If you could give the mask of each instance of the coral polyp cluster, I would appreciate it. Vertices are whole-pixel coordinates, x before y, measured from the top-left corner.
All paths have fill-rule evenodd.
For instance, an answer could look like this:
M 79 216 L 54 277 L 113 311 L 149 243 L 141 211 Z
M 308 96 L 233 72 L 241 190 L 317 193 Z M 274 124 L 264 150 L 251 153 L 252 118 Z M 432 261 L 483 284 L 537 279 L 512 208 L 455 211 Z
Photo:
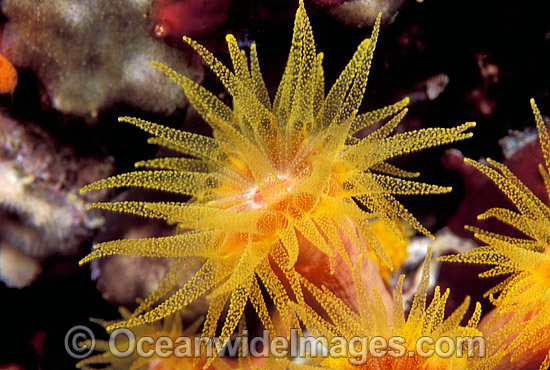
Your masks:
M 449 192 L 450 188 L 412 181 L 418 174 L 402 170 L 389 163 L 392 158 L 415 151 L 469 138 L 473 134 L 465 132 L 475 124 L 469 123 L 453 128 L 432 128 L 390 135 L 407 111 L 407 99 L 372 112 L 359 114 L 379 30 L 379 19 L 370 38 L 364 40 L 330 90 L 325 94 L 322 54 L 316 52 L 312 31 L 303 3 L 299 3 L 290 53 L 280 85 L 274 99 L 270 98 L 261 74 L 255 45 L 251 45 L 249 57 L 232 35 L 226 37 L 234 69 L 233 73 L 203 47 L 190 39 L 184 38 L 200 55 L 220 80 L 233 98 L 233 106 L 229 107 L 211 93 L 188 78 L 161 64 L 153 63 L 182 87 L 189 101 L 213 129 L 213 138 L 173 129 L 139 119 L 124 117 L 119 120 L 130 123 L 154 135 L 151 142 L 173 149 L 185 156 L 139 162 L 137 166 L 149 169 L 106 178 L 84 187 L 81 191 L 131 186 L 160 190 L 192 196 L 188 202 L 139 202 L 97 203 L 91 207 L 162 219 L 178 225 L 178 235 L 160 238 L 119 240 L 97 244 L 92 253 L 80 262 L 85 263 L 95 258 L 116 254 L 146 257 L 174 257 L 184 261 L 193 256 L 201 267 L 194 277 L 182 288 L 152 309 L 172 288 L 183 270 L 183 263 L 175 266 L 161 285 L 128 320 L 111 325 L 108 329 L 149 323 L 170 315 L 209 291 L 211 301 L 203 335 L 213 335 L 226 304 L 228 309 L 221 333 L 227 339 L 238 325 L 247 301 L 251 302 L 264 326 L 273 332 L 274 326 L 261 291 L 264 287 L 287 327 L 299 327 L 296 315 L 289 307 L 289 301 L 305 302 L 302 290 L 303 279 L 294 268 L 299 256 L 307 259 L 312 252 L 299 240 L 305 240 L 330 258 L 333 267 L 338 254 L 351 271 L 354 265 L 348 249 L 341 240 L 348 238 L 355 249 L 367 256 L 366 243 L 385 264 L 391 265 L 369 221 L 379 219 L 397 238 L 402 238 L 401 219 L 422 233 L 431 235 L 393 196 L 404 194 L 439 194 Z M 369 135 L 361 139 L 354 136 L 357 131 L 385 119 L 386 123 Z
M 486 293 L 497 308 L 494 315 L 487 324 L 492 327 L 500 320 L 505 322 L 494 329 L 488 340 L 490 357 L 478 368 L 483 369 L 494 369 L 506 356 L 511 364 L 522 363 L 518 358 L 523 357 L 544 357 L 539 369 L 544 370 L 550 366 L 550 347 L 546 336 L 550 328 L 550 209 L 542 200 L 538 198 L 505 166 L 495 161 L 488 159 L 489 166 L 470 160 L 466 161 L 491 179 L 513 203 L 517 210 L 502 208 L 493 208 L 478 216 L 479 219 L 494 218 L 513 227 L 522 233 L 525 237 L 519 238 L 502 235 L 469 226 L 475 237 L 488 245 L 470 251 L 462 255 L 442 257 L 443 261 L 484 264 L 493 267 L 481 275 L 482 277 L 507 276 L 504 280 Z M 534 101 L 530 100 L 535 118 L 545 163 L 538 166 L 548 194 L 550 195 L 550 140 L 541 115 Z
M 354 269 L 354 278 L 357 288 L 357 296 L 360 306 L 359 315 L 352 311 L 342 302 L 334 298 L 330 292 L 308 285 L 316 299 L 320 302 L 330 318 L 330 323 L 322 319 L 309 307 L 296 307 L 306 326 L 313 332 L 326 338 L 343 337 L 350 341 L 354 338 L 383 338 L 387 341 L 396 341 L 384 349 L 386 353 L 379 356 L 372 352 L 367 352 L 367 344 L 363 343 L 358 353 L 349 352 L 347 356 L 339 358 L 329 357 L 320 361 L 320 367 L 327 369 L 377 369 L 381 370 L 400 369 L 406 370 L 423 369 L 435 370 L 454 369 L 469 369 L 472 360 L 483 356 L 480 347 L 481 332 L 476 328 L 481 314 L 481 305 L 477 303 L 474 312 L 465 326 L 461 325 L 469 306 L 470 301 L 469 297 L 452 313 L 445 319 L 445 308 L 450 293 L 449 289 L 442 293 L 437 285 L 431 302 L 427 306 L 427 298 L 430 276 L 431 249 L 429 249 L 424 261 L 422 279 L 416 291 L 408 316 L 405 316 L 403 301 L 403 283 L 405 275 L 401 275 L 395 288 L 392 310 L 381 301 L 379 294 L 375 290 L 373 301 L 368 296 L 368 287 L 361 279 L 361 260 Z M 437 342 L 442 337 L 461 347 L 449 356 L 427 354 L 429 345 Z M 459 338 L 471 338 L 471 342 L 460 342 Z M 479 341 L 476 345 L 474 337 Z M 419 341 L 425 341 L 419 346 Z
M 550 92 L 548 14 L 542 3 L 453 2 L 386 0 L 79 0 L 0 0 L 0 291 L 6 336 L 0 347 L 0 369 L 161 370 L 550 370 Z

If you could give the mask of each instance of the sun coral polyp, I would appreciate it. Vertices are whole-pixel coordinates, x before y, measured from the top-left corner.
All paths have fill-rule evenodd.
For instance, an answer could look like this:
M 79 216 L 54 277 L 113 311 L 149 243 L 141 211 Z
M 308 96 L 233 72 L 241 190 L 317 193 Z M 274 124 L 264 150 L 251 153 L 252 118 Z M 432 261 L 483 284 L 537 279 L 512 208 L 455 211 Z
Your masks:
M 399 270 L 405 261 L 408 255 L 407 246 L 412 233 L 406 225 L 404 228 L 404 233 L 403 237 L 398 237 L 387 228 L 384 223 L 376 219 L 372 224 L 374 233 L 382 245 L 385 252 L 393 267 L 393 270 Z M 382 277 L 387 284 L 389 284 L 392 270 L 389 266 L 378 259 L 373 251 L 369 249 L 370 256 L 375 262 Z
M 198 341 L 194 339 L 200 335 L 196 333 L 202 323 L 198 320 L 187 328 L 183 328 L 180 314 L 176 313 L 162 322 L 147 324 L 135 328 L 130 332 L 134 336 L 133 351 L 131 349 L 131 338 L 126 332 L 113 337 L 114 350 L 109 342 L 100 340 L 95 342 L 96 351 L 101 352 L 77 363 L 75 368 L 83 370 L 95 370 L 99 368 L 107 370 L 155 370 L 202 369 L 207 360 L 205 356 L 209 354 L 206 346 L 195 347 Z M 155 345 L 148 346 L 150 340 L 160 343 L 171 344 L 170 352 L 166 351 L 154 351 Z M 227 369 L 231 367 L 218 357 L 208 369 L 213 370 Z M 131 316 L 128 311 L 120 309 L 122 317 L 127 319 Z M 92 320 L 106 327 L 110 324 L 102 320 Z M 135 344 L 144 340 L 147 345 L 140 346 Z M 82 344 L 91 345 L 91 341 L 86 341 Z
M 467 159 L 465 160 L 493 181 L 515 205 L 518 211 L 501 208 L 493 208 L 478 216 L 478 220 L 492 217 L 515 228 L 527 237 L 515 238 L 472 227 L 468 228 L 475 233 L 476 238 L 487 244 L 461 255 L 441 257 L 443 261 L 484 264 L 493 267 L 480 275 L 481 277 L 508 276 L 500 283 L 486 293 L 497 308 L 488 324 L 489 329 L 492 333 L 488 340 L 488 352 L 491 356 L 480 365 L 479 369 L 512 368 L 519 363 L 525 363 L 526 358 L 544 358 L 539 369 L 544 370 L 550 366 L 550 346 L 547 339 L 547 334 L 550 328 L 550 208 L 540 199 L 535 196 L 507 167 L 493 160 L 487 160 L 492 167 Z M 547 191 L 550 196 L 550 139 L 541 115 L 534 101 L 530 100 L 535 118 L 545 163 L 538 166 Z M 500 320 L 499 327 L 493 327 Z
M 221 334 L 226 339 L 237 326 L 247 302 L 251 302 L 264 326 L 274 333 L 274 326 L 261 292 L 264 287 L 285 324 L 298 327 L 297 317 L 289 307 L 290 296 L 301 304 L 304 300 L 301 277 L 294 268 L 301 249 L 299 235 L 330 257 L 333 267 L 336 253 L 340 255 L 349 269 L 354 268 L 340 236 L 345 235 L 366 256 L 365 240 L 382 260 L 390 264 L 368 221 L 377 218 L 401 238 L 401 218 L 425 234 L 430 234 L 393 196 L 403 194 L 437 194 L 449 192 L 450 188 L 416 182 L 406 179 L 419 175 L 399 169 L 387 162 L 394 157 L 427 148 L 468 138 L 473 134 L 465 132 L 475 124 L 467 123 L 454 128 L 430 128 L 390 136 L 406 112 L 407 99 L 372 112 L 358 114 L 379 32 L 379 20 L 375 25 L 371 38 L 364 40 L 329 92 L 325 94 L 321 53 L 316 53 L 312 30 L 301 0 L 296 17 L 290 54 L 276 97 L 271 100 L 261 75 L 255 44 L 250 47 L 250 56 L 239 49 L 233 35 L 226 36 L 235 72 L 230 71 L 202 46 L 188 38 L 184 38 L 202 57 L 233 97 L 233 108 L 228 107 L 215 96 L 188 78 L 161 64 L 153 63 L 182 87 L 191 103 L 213 129 L 213 138 L 173 129 L 135 118 L 123 117 L 119 121 L 131 123 L 155 136 L 149 141 L 176 150 L 187 157 L 163 158 L 140 162 L 138 166 L 150 169 L 111 177 L 86 186 L 81 191 L 130 186 L 160 190 L 193 196 L 188 203 L 145 202 L 98 203 L 91 207 L 163 219 L 178 224 L 180 234 L 164 238 L 118 240 L 97 244 L 92 253 L 80 262 L 85 263 L 94 258 L 115 254 L 148 257 L 197 257 L 201 268 L 185 286 L 153 309 L 148 310 L 168 293 L 182 273 L 175 266 L 158 290 L 149 297 L 128 320 L 111 325 L 108 329 L 138 325 L 155 321 L 167 316 L 209 291 L 211 300 L 203 335 L 213 335 L 225 305 L 229 303 Z M 387 118 L 387 123 L 363 140 L 353 136 L 358 130 Z M 289 281 L 290 293 L 282 284 L 273 266 Z
M 478 302 L 473 314 L 465 326 L 460 325 L 464 318 L 470 303 L 469 297 L 451 314 L 445 319 L 445 306 L 450 293 L 448 288 L 443 294 L 437 285 L 431 302 L 428 306 L 426 300 L 429 288 L 431 252 L 430 247 L 424 261 L 422 279 L 416 291 L 408 317 L 405 318 L 402 290 L 404 275 L 401 276 L 394 290 L 392 314 L 381 300 L 377 291 L 374 295 L 374 300 L 368 299 L 368 288 L 360 276 L 361 260 L 357 265 L 354 272 L 354 277 L 360 309 L 359 315 L 353 312 L 342 302 L 337 300 L 325 289 L 319 289 L 311 285 L 306 284 L 330 317 L 330 323 L 323 320 L 308 307 L 295 307 L 307 328 L 315 334 L 325 338 L 344 337 L 351 343 L 352 338 L 367 338 L 371 341 L 381 337 L 387 343 L 379 345 L 378 356 L 372 349 L 372 343 L 362 343 L 362 348 L 356 348 L 357 353 L 349 352 L 347 356 L 332 356 L 322 359 L 317 358 L 322 368 L 328 369 L 365 370 L 369 369 L 386 370 L 394 369 L 409 370 L 442 370 L 453 369 L 462 370 L 470 368 L 472 360 L 480 358 L 481 332 L 476 328 L 481 314 L 481 307 Z M 455 348 L 447 347 L 440 352 L 434 351 L 434 344 L 441 338 L 454 344 Z M 458 338 L 469 339 L 464 341 Z

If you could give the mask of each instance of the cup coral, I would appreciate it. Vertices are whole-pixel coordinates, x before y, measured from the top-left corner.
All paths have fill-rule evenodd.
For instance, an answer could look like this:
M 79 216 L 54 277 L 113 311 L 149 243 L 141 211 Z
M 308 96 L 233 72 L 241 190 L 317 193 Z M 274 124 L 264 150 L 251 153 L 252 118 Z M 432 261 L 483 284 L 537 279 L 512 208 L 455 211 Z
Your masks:
M 97 341 L 94 346 L 99 353 L 78 362 L 75 367 L 82 370 L 96 370 L 100 365 L 102 369 L 111 370 L 153 370 L 202 369 L 207 358 L 194 355 L 204 348 L 203 353 L 207 354 L 205 345 L 201 344 L 198 337 L 197 331 L 201 323 L 200 318 L 184 330 L 181 320 L 180 311 L 162 321 L 143 325 L 136 328 L 131 332 L 132 338 L 126 333 L 117 334 L 112 343 L 105 341 Z M 144 350 L 145 348 L 136 349 L 135 341 L 140 342 L 146 340 L 163 341 L 173 349 L 164 353 L 160 351 Z M 217 358 L 209 369 L 213 370 L 226 369 L 230 366 L 224 363 L 223 359 Z M 119 309 L 123 318 L 130 318 L 130 313 L 124 309 Z M 107 328 L 109 323 L 102 320 L 92 320 Z M 92 345 L 91 341 L 86 341 L 81 344 Z M 195 347 L 196 344 L 203 345 L 203 348 Z M 134 341 L 134 347 L 130 347 L 131 341 Z
M 402 237 L 401 218 L 423 234 L 431 235 L 393 196 L 404 194 L 439 194 L 449 192 L 450 188 L 412 181 L 418 174 L 402 170 L 388 163 L 392 158 L 419 150 L 469 138 L 472 134 L 465 131 L 476 125 L 470 122 L 454 128 L 431 128 L 391 135 L 392 131 L 405 115 L 408 98 L 373 112 L 358 114 L 379 32 L 379 19 L 370 38 L 363 41 L 329 92 L 325 94 L 321 52 L 316 54 L 312 30 L 301 0 L 296 16 L 290 54 L 282 79 L 274 99 L 270 99 L 261 74 L 255 44 L 251 46 L 249 59 L 231 34 L 226 37 L 235 72 L 230 71 L 203 47 L 188 38 L 183 38 L 200 54 L 234 99 L 232 109 L 190 79 L 161 64 L 153 63 L 182 87 L 190 102 L 213 129 L 213 138 L 177 130 L 135 118 L 123 117 L 119 121 L 131 123 L 155 136 L 149 141 L 173 149 L 186 157 L 163 158 L 140 162 L 136 166 L 152 169 L 114 176 L 88 185 L 82 191 L 132 186 L 184 194 L 192 197 L 187 203 L 171 202 L 140 202 L 96 203 L 92 208 L 131 213 L 177 223 L 179 232 L 176 236 L 158 238 L 118 240 L 97 244 L 91 254 L 80 262 L 85 263 L 95 258 L 116 254 L 146 257 L 175 257 L 183 261 L 194 256 L 201 268 L 186 285 L 153 309 L 148 310 L 167 294 L 181 275 L 185 265 L 177 263 L 156 292 L 149 297 L 129 319 L 109 326 L 109 330 L 119 327 L 130 327 L 152 322 L 170 315 L 210 290 L 212 299 L 202 335 L 213 336 L 224 307 L 230 303 L 220 336 L 228 338 L 237 326 L 248 301 L 252 303 L 264 326 L 273 332 L 274 326 L 261 291 L 264 287 L 286 325 L 299 327 L 296 315 L 289 307 L 290 299 L 303 303 L 302 277 L 294 268 L 299 256 L 307 252 L 298 241 L 305 239 L 330 258 L 333 265 L 338 253 L 351 270 L 354 266 L 342 241 L 343 234 L 367 257 L 366 243 L 375 250 L 379 258 L 391 265 L 369 221 L 377 218 L 395 235 Z M 358 130 L 387 118 L 387 122 L 380 128 L 361 140 L 353 136 Z M 283 277 L 289 283 L 288 288 L 280 282 Z
M 436 370 L 469 368 L 471 359 L 476 357 L 475 338 L 481 338 L 481 332 L 476 328 L 481 314 L 481 306 L 477 302 L 475 310 L 465 327 L 460 325 L 469 307 L 469 297 L 450 315 L 445 320 L 445 306 L 450 293 L 448 288 L 442 295 L 437 285 L 430 305 L 426 306 L 426 300 L 430 277 L 431 247 L 424 261 L 422 279 L 416 291 L 408 317 L 405 319 L 402 290 L 404 275 L 401 275 L 394 292 L 393 313 L 389 314 L 376 291 L 374 300 L 368 298 L 367 287 L 360 277 L 361 261 L 357 265 L 354 274 L 360 305 L 359 315 L 353 312 L 344 304 L 333 297 L 330 292 L 308 285 L 330 317 L 332 323 L 325 322 L 317 314 L 307 307 L 297 307 L 300 316 L 311 331 L 326 338 L 345 337 L 351 344 L 352 338 L 384 338 L 387 347 L 378 355 L 371 352 L 370 357 L 366 355 L 366 347 L 372 348 L 370 344 L 362 344 L 363 348 L 357 349 L 357 353 L 352 353 L 351 348 L 348 355 L 337 358 L 330 356 L 320 362 L 322 367 L 328 369 L 399 369 L 406 370 L 423 369 Z M 422 337 L 428 345 L 427 337 L 432 345 L 441 338 L 451 339 L 456 346 L 467 344 L 468 348 L 454 349 L 451 356 L 429 355 L 424 347 L 419 347 L 418 343 Z M 472 341 L 461 343 L 458 338 L 467 338 Z M 468 356 L 464 355 L 464 349 L 469 351 Z
M 465 160 L 493 181 L 515 205 L 517 211 L 501 208 L 493 208 L 478 216 L 478 220 L 492 217 L 515 228 L 527 237 L 516 238 L 494 233 L 473 227 L 469 227 L 476 237 L 487 245 L 460 255 L 441 257 L 442 261 L 474 263 L 488 265 L 493 267 L 479 276 L 487 277 L 508 275 L 504 280 L 486 293 L 497 308 L 488 326 L 494 325 L 500 319 L 505 318 L 507 322 L 501 328 L 495 328 L 489 340 L 489 357 L 479 368 L 484 369 L 494 369 L 507 355 L 510 362 L 504 362 L 504 368 L 510 368 L 519 357 L 527 356 L 527 352 L 546 355 L 539 369 L 544 370 L 550 366 L 550 347 L 547 340 L 547 334 L 550 329 L 550 208 L 532 193 L 507 167 L 493 160 L 487 160 L 492 167 L 467 159 Z M 539 163 L 539 169 L 549 195 L 550 195 L 550 140 L 541 115 L 534 101 L 530 100 L 535 118 L 545 162 L 544 166 Z

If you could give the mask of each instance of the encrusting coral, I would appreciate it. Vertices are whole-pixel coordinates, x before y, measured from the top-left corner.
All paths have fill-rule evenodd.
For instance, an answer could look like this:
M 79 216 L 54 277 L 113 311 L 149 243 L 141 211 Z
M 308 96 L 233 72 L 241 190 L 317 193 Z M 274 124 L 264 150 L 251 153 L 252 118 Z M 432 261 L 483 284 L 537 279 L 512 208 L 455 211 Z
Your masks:
M 2 2 L 2 12 L 8 19 L 2 33 L 2 52 L 16 67 L 33 69 L 44 85 L 53 107 L 61 112 L 93 119 L 99 111 L 117 102 L 126 103 L 155 113 L 170 114 L 176 109 L 185 107 L 187 102 L 181 89 L 162 83 L 162 74 L 149 66 L 150 60 L 154 59 L 171 65 L 197 81 L 202 79 L 202 70 L 192 66 L 186 54 L 154 38 L 150 31 L 150 21 L 147 15 L 151 6 L 151 1 L 134 0 L 130 1 L 94 0 L 79 1 L 65 0 L 7 0 Z
M 491 179 L 513 203 L 518 211 L 502 208 L 493 208 L 478 216 L 479 219 L 494 218 L 513 227 L 522 233 L 525 237 L 511 237 L 472 227 L 467 228 L 475 233 L 475 237 L 487 244 L 461 255 L 441 257 L 443 261 L 472 263 L 488 265 L 493 267 L 479 276 L 486 277 L 508 275 L 503 281 L 488 291 L 487 295 L 496 306 L 496 310 L 486 326 L 493 331 L 488 340 L 488 354 L 491 356 L 479 365 L 479 369 L 512 368 L 523 368 L 527 362 L 536 359 L 542 362 L 539 369 L 544 370 L 550 366 L 550 346 L 547 339 L 547 334 L 550 328 L 550 209 L 542 200 L 538 198 L 505 166 L 495 161 L 488 159 L 489 166 L 467 159 L 468 163 Z M 545 164 L 539 164 L 539 170 L 545 184 L 547 192 L 550 196 L 550 140 L 541 115 L 534 101 L 530 102 L 534 113 Z M 500 326 L 492 329 L 500 319 Z
M 355 354 L 349 346 L 348 353 L 340 356 L 312 356 L 324 369 L 374 369 L 383 370 L 398 369 L 407 370 L 422 369 L 427 370 L 468 369 L 472 360 L 484 355 L 480 352 L 481 332 L 476 328 L 481 314 L 481 307 L 478 302 L 473 314 L 465 326 L 460 325 L 469 307 L 469 297 L 451 314 L 445 320 L 445 306 L 450 293 L 449 288 L 442 294 L 437 285 L 431 303 L 426 305 L 430 276 L 431 249 L 429 249 L 424 261 L 422 278 L 416 292 L 407 318 L 405 318 L 402 290 L 404 275 L 400 277 L 394 292 L 393 311 L 391 315 L 376 292 L 372 301 L 368 296 L 368 288 L 360 277 L 361 260 L 353 273 L 360 304 L 360 315 L 351 311 L 343 302 L 339 301 L 328 291 L 309 284 L 307 286 L 329 315 L 331 323 L 325 321 L 309 307 L 296 307 L 307 328 L 323 338 L 333 338 L 342 337 L 351 342 L 352 338 L 367 338 L 373 342 L 377 337 L 386 340 L 386 344 L 378 355 L 372 352 L 372 344 L 361 342 L 361 348 L 355 348 Z M 437 342 L 441 337 L 447 342 L 449 352 L 445 355 L 438 353 L 429 355 L 429 345 Z M 418 342 L 421 338 L 426 345 L 419 349 Z M 452 340 L 454 348 L 450 346 L 448 339 Z M 330 348 L 325 342 L 324 347 Z
M 226 36 L 235 72 L 230 71 L 202 46 L 189 39 L 184 39 L 201 55 L 234 99 L 232 109 L 190 79 L 159 63 L 153 63 L 182 87 L 191 103 L 213 129 L 213 138 L 173 129 L 139 119 L 124 117 L 119 120 L 130 123 L 154 135 L 150 142 L 171 148 L 187 156 L 144 161 L 136 164 L 152 170 L 132 172 L 101 180 L 84 187 L 82 191 L 131 186 L 167 191 L 192 196 L 190 202 L 138 202 L 96 203 L 92 208 L 131 213 L 177 223 L 179 232 L 176 236 L 158 238 L 118 240 L 97 244 L 91 254 L 80 262 L 85 263 L 95 258 L 116 254 L 147 257 L 175 257 L 181 261 L 195 256 L 200 269 L 186 285 L 154 308 L 184 272 L 181 263 L 176 263 L 162 284 L 127 320 L 110 325 L 107 330 L 150 323 L 170 315 L 210 290 L 211 303 L 203 331 L 204 336 L 213 336 L 225 306 L 229 302 L 220 337 L 229 338 L 237 326 L 248 301 L 252 303 L 263 325 L 274 334 L 274 326 L 261 291 L 264 287 L 286 326 L 300 327 L 296 316 L 289 306 L 291 298 L 303 304 L 302 278 L 294 268 L 299 255 L 308 254 L 298 241 L 304 238 L 333 262 L 338 253 L 351 271 L 354 267 L 341 239 L 343 235 L 367 257 L 366 242 L 383 262 L 390 263 L 372 229 L 369 220 L 378 219 L 395 235 L 402 237 L 401 219 L 424 234 L 431 235 L 393 196 L 404 194 L 439 194 L 448 192 L 451 188 L 425 184 L 408 179 L 419 175 L 398 168 L 388 163 L 394 157 L 427 148 L 469 138 L 473 134 L 464 132 L 476 124 L 470 122 L 454 128 L 431 128 L 390 135 L 406 113 L 407 99 L 372 112 L 358 115 L 379 30 L 379 20 L 375 25 L 371 38 L 364 40 L 329 92 L 325 95 L 322 54 L 316 54 L 312 30 L 301 0 L 296 16 L 290 55 L 280 85 L 272 102 L 261 75 L 255 44 L 251 46 L 249 60 L 232 35 Z M 361 140 L 353 136 L 358 130 L 387 118 L 387 122 L 379 129 Z M 282 277 L 288 281 L 288 289 L 281 282 Z
M 10 288 L 22 288 L 31 284 L 38 276 L 41 272 L 41 267 L 39 261 L 23 253 L 6 242 L 2 242 L 0 245 L 0 280 Z
M 393 22 L 393 20 L 403 4 L 404 0 L 348 0 L 329 9 L 329 13 L 336 19 L 349 26 L 360 27 L 365 27 L 372 26 L 374 23 L 378 14 L 382 13 L 383 16 L 382 21 L 384 24 Z
M 60 145 L 43 129 L 35 122 L 21 121 L 3 114 L 0 118 L 0 247 L 3 251 L 0 260 L 0 280 L 13 287 L 22 287 L 28 285 L 36 276 L 40 266 L 33 266 L 32 258 L 44 259 L 57 253 L 74 253 L 85 239 L 91 239 L 94 230 L 103 224 L 104 218 L 96 212 L 86 212 L 86 204 L 105 199 L 108 192 L 100 192 L 93 194 L 81 194 L 77 191 L 85 184 L 112 174 L 114 167 L 110 157 L 102 158 L 92 155 L 82 155 L 66 145 Z M 10 247 L 22 253 L 10 251 Z

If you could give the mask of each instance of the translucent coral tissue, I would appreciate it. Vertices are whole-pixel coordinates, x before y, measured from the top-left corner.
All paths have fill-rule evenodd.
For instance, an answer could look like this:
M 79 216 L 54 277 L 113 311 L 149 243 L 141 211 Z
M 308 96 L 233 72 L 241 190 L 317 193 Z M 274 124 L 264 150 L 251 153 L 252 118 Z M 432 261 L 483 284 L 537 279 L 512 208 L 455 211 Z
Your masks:
M 118 175 L 88 185 L 82 191 L 129 186 L 161 190 L 192 196 L 189 202 L 139 202 L 99 203 L 92 207 L 162 219 L 178 224 L 179 234 L 162 238 L 119 240 L 98 244 L 82 263 L 104 256 L 115 254 L 148 257 L 194 258 L 200 269 L 188 283 L 166 300 L 162 300 L 182 272 L 175 267 L 168 275 L 166 282 L 144 302 L 128 320 L 111 325 L 109 329 L 152 322 L 170 315 L 209 291 L 211 300 L 203 335 L 210 336 L 215 332 L 224 307 L 228 306 L 221 332 L 221 337 L 229 337 L 239 323 L 247 302 L 251 303 L 264 326 L 274 334 L 276 329 L 262 292 L 264 288 L 285 328 L 300 327 L 296 314 L 290 307 L 290 300 L 304 304 L 303 277 L 297 271 L 298 257 L 313 253 L 299 241 L 306 239 L 313 248 L 329 256 L 333 267 L 336 255 L 340 256 L 351 273 L 354 266 L 342 240 L 344 236 L 367 258 L 367 245 L 387 264 L 391 264 L 369 221 L 377 218 L 398 238 L 403 238 L 402 219 L 420 232 L 431 235 L 395 198 L 394 194 L 439 194 L 451 191 L 449 187 L 426 184 L 409 179 L 419 175 L 398 168 L 389 163 L 392 158 L 419 150 L 469 138 L 472 134 L 466 131 L 475 125 L 469 122 L 454 128 L 431 128 L 391 135 L 406 113 L 407 99 L 371 112 L 358 114 L 379 33 L 379 19 L 374 27 L 371 37 L 363 41 L 332 87 L 326 94 L 322 62 L 324 54 L 316 52 L 312 29 L 301 1 L 295 19 L 291 50 L 282 79 L 274 98 L 270 98 L 261 73 L 256 47 L 252 45 L 248 53 L 240 49 L 232 34 L 226 38 L 233 65 L 232 72 L 202 46 L 188 38 L 184 38 L 202 57 L 233 97 L 231 108 L 208 91 L 185 76 L 159 63 L 153 63 L 182 87 L 190 102 L 213 129 L 213 138 L 169 128 L 136 118 L 123 117 L 119 120 L 138 126 L 153 135 L 151 142 L 171 148 L 186 156 L 156 159 L 138 163 L 147 170 Z M 357 131 L 383 119 L 389 119 L 382 127 L 363 139 L 353 136 Z

